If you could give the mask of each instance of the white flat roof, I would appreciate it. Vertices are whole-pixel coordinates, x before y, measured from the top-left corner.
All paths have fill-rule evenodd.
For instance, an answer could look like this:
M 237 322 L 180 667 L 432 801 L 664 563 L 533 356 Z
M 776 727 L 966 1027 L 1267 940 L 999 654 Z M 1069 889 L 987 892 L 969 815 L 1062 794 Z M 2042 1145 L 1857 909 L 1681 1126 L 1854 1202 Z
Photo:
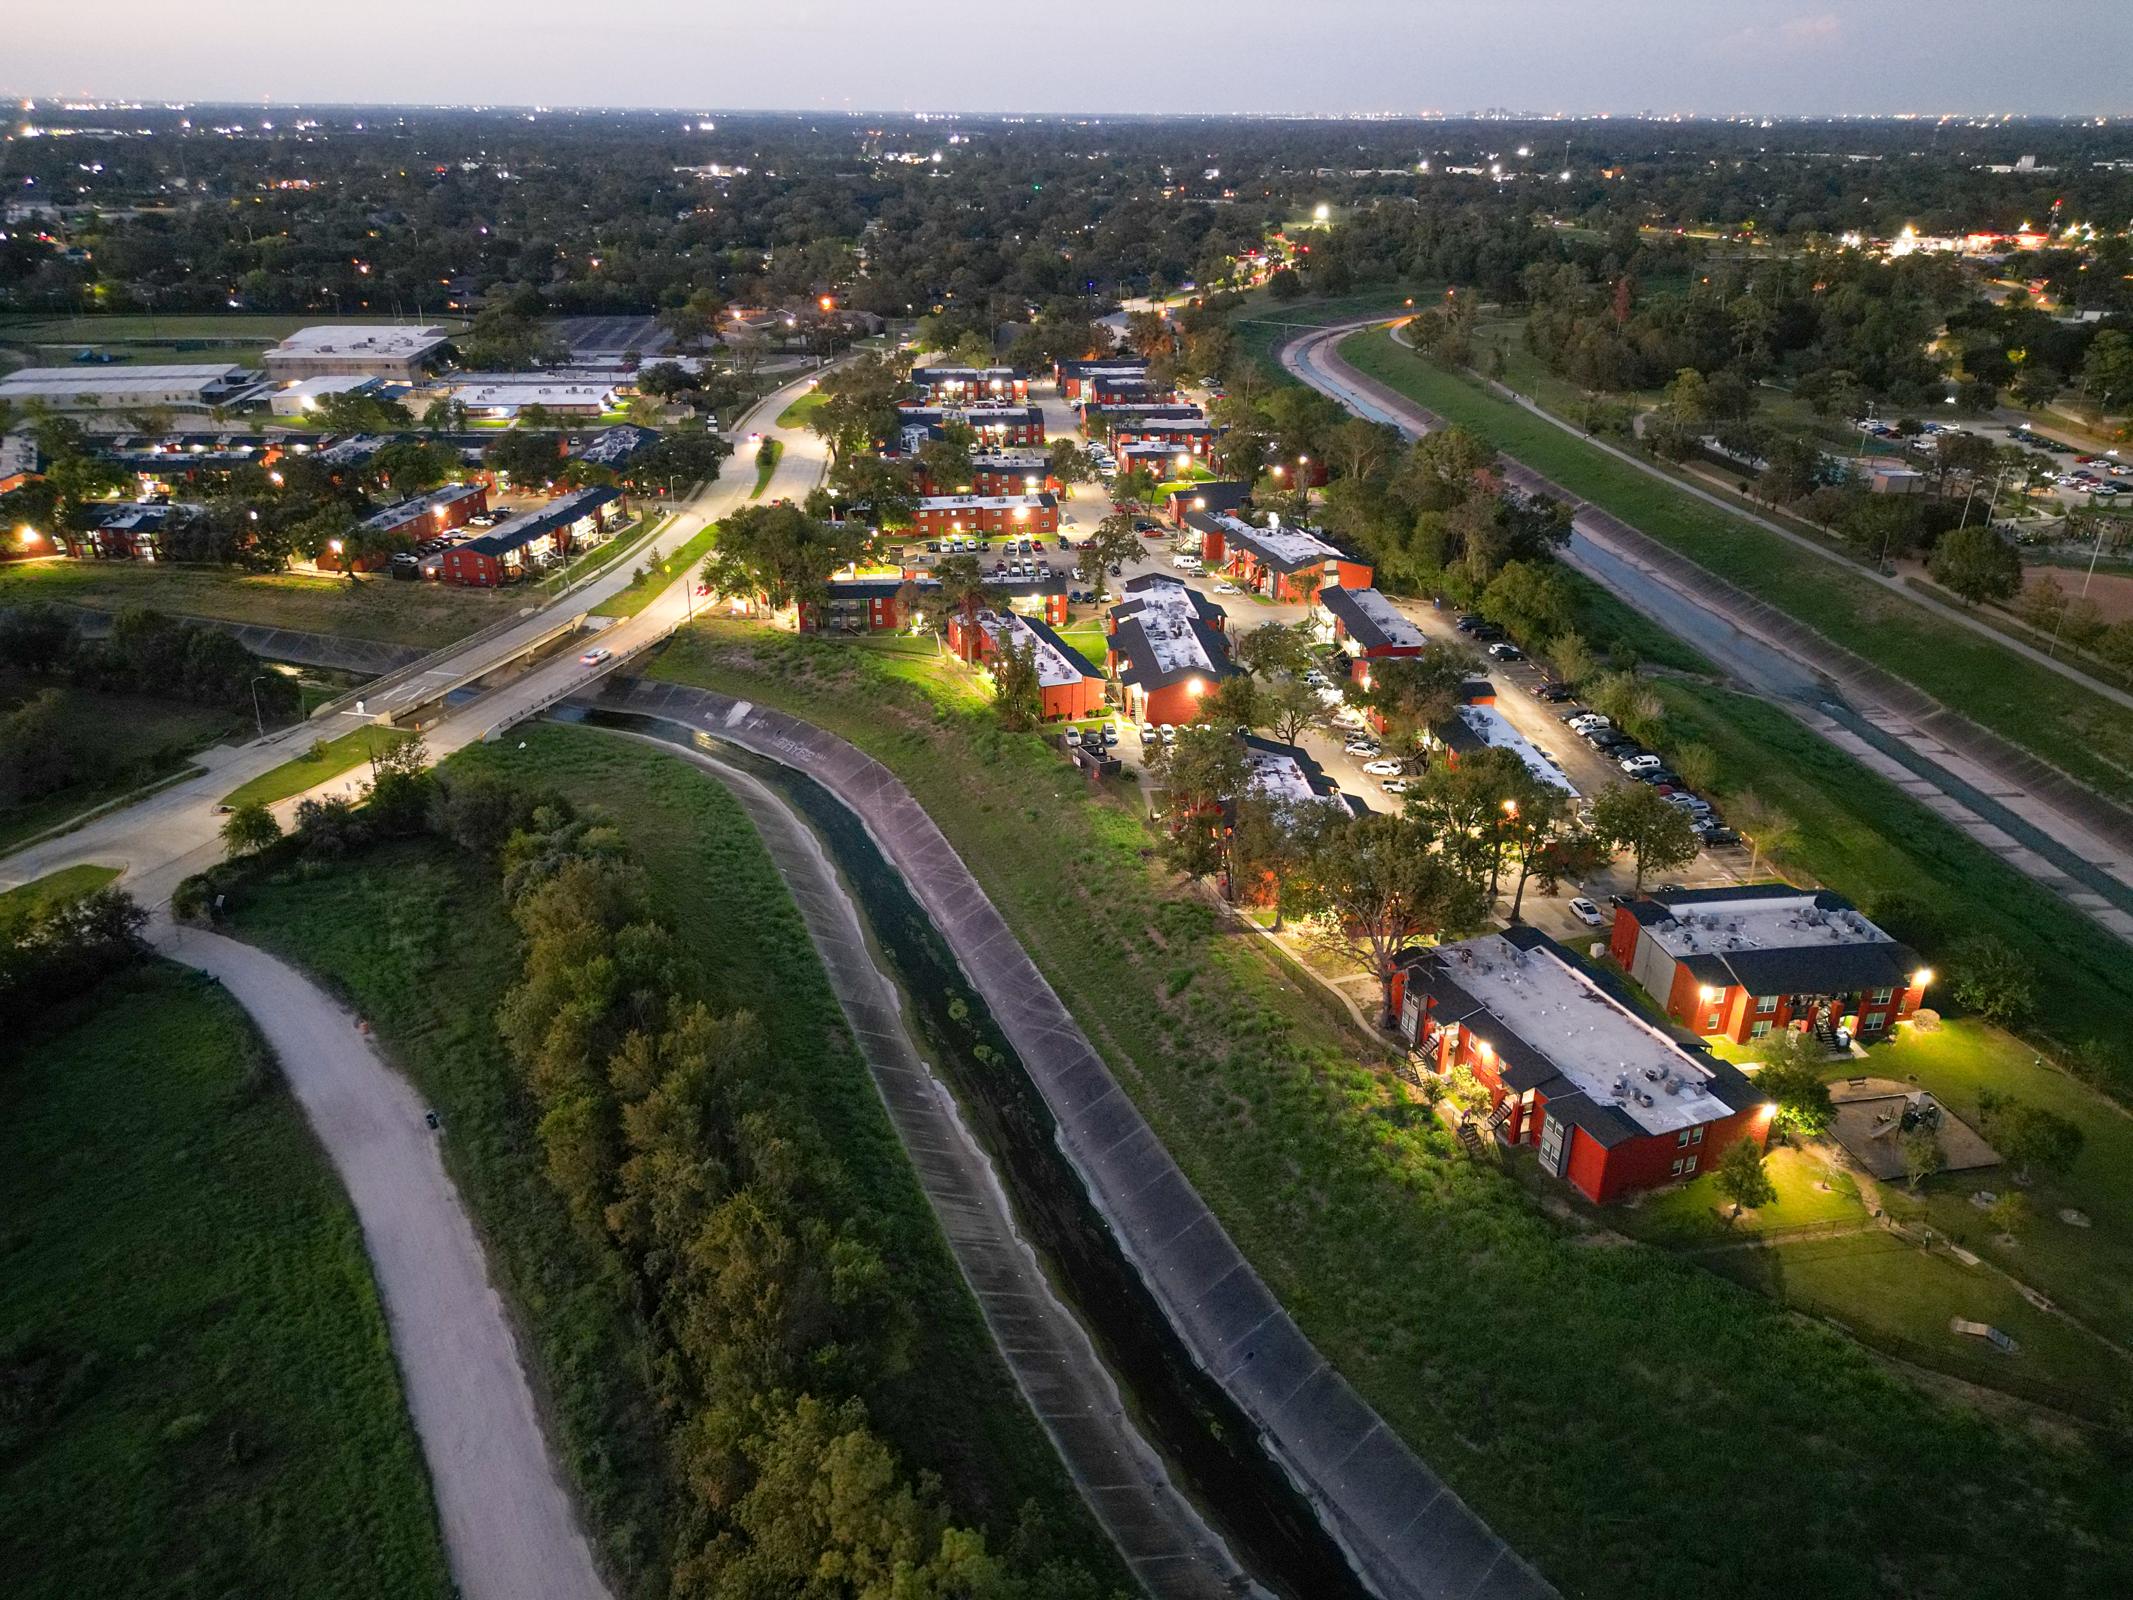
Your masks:
M 109 394 L 128 390 L 167 389 L 192 383 L 202 388 L 234 382 L 245 370 L 235 365 L 209 364 L 163 364 L 127 366 L 82 364 L 78 366 L 21 368 L 0 378 L 0 392 L 15 394 Z
M 1588 976 L 1545 948 L 1522 952 L 1498 933 L 1443 948 L 1449 979 L 1494 1014 L 1492 1020 L 1470 1025 L 1478 1041 L 1488 1041 L 1493 1031 L 1506 1028 L 1596 1103 L 1610 1104 L 1647 1133 L 1671 1132 L 1731 1115 L 1733 1108 L 1709 1089 L 1714 1073 L 1694 1054 L 1631 1009 L 1610 997 Z
M 1041 685 L 1045 687 L 1055 687 L 1084 681 L 1088 676 L 1021 617 L 1011 614 L 1004 617 L 994 613 L 983 613 L 979 618 L 979 624 L 993 639 L 996 647 L 1005 649 L 1011 640 L 1014 650 L 1032 649 Z M 1008 635 L 1008 641 L 1001 638 L 1003 629 Z
M 409 358 L 424 354 L 445 342 L 448 335 L 443 327 L 430 325 L 374 324 L 334 325 L 309 326 L 294 332 L 267 353 L 271 356 L 321 356 L 343 354 L 368 357 Z
M 1895 943 L 1891 937 L 1855 910 L 1818 907 L 1814 892 L 1803 890 L 1796 895 L 1775 897 L 1746 896 L 1731 900 L 1698 899 L 1692 903 L 1670 908 L 1674 920 L 1645 925 L 1644 932 L 1675 958 L 1742 951 Z
M 1555 787 L 1573 799 L 1578 797 L 1578 792 L 1561 769 L 1550 761 L 1493 706 L 1466 705 L 1459 708 L 1459 716 L 1468 728 L 1488 746 L 1514 752 L 1537 780 Z
M 1218 512 L 1212 518 L 1229 538 L 1284 562 L 1302 564 L 1318 559 L 1340 559 L 1342 552 L 1312 529 L 1276 525 L 1260 529 L 1239 518 Z
M 922 497 L 918 502 L 919 511 L 945 511 L 991 509 L 1036 509 L 1046 502 L 1047 496 L 1040 494 L 1026 495 L 987 496 L 963 495 Z
M 1160 668 L 1166 673 L 1193 668 L 1213 672 L 1213 666 L 1192 625 L 1199 615 L 1183 582 L 1165 581 L 1136 592 L 1121 610 L 1139 619 Z
M 1349 588 L 1342 590 L 1350 602 L 1381 630 L 1389 646 L 1422 646 L 1427 640 L 1419 627 L 1399 612 L 1381 592 L 1373 588 Z M 1320 597 L 1322 605 L 1324 593 L 1331 591 L 1322 591 Z
M 303 399 L 350 391 L 376 385 L 380 380 L 372 376 L 352 374 L 322 374 L 292 382 L 277 392 L 277 397 Z
M 614 398 L 613 388 L 602 384 L 560 384 L 528 382 L 456 387 L 452 392 L 454 397 L 470 408 L 521 407 L 537 404 L 555 406 L 610 405 Z
M 1248 781 L 1251 788 L 1273 800 L 1303 802 L 1336 797 L 1319 795 L 1312 787 L 1298 760 L 1290 754 L 1267 751 L 1247 746 L 1245 752 L 1249 773 Z

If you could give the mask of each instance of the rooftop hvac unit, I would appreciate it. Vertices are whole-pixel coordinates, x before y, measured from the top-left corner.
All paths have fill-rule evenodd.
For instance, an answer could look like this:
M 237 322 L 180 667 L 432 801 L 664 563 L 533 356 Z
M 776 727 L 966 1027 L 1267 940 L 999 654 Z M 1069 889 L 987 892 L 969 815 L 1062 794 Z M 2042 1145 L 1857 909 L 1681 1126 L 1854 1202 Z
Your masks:
M 1670 1096 L 1678 1096 L 1684 1086 L 1681 1080 L 1669 1074 L 1665 1081 L 1665 1092 Z

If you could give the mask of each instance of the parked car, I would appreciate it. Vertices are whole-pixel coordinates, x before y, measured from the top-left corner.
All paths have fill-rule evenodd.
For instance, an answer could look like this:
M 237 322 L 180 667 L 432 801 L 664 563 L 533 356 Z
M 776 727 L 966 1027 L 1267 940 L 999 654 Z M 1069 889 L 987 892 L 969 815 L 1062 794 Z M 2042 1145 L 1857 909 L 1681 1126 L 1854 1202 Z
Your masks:
M 1658 756 L 1646 752 L 1622 758 L 1618 763 L 1622 771 L 1632 775 L 1643 772 L 1654 771 L 1662 767 L 1663 763 Z
M 1344 752 L 1350 756 L 1365 757 L 1378 755 L 1382 747 L 1374 739 L 1359 737 L 1348 740 L 1344 746 Z
M 1363 766 L 1363 771 L 1367 774 L 1378 777 L 1396 777 L 1403 772 L 1403 763 L 1387 758 L 1368 761 Z
M 1173 555 L 1171 564 L 1175 569 L 1196 573 L 1203 570 L 1203 564 L 1199 556 L 1188 554 Z
M 1120 743 L 1120 737 L 1118 729 L 1115 723 L 1106 720 L 1102 728 L 1102 742 L 1107 747 L 1114 747 Z
M 1582 922 L 1591 927 L 1601 928 L 1608 926 L 1608 920 L 1593 901 L 1584 897 L 1573 897 L 1568 903 L 1570 911 Z
M 1158 736 L 1152 725 L 1144 722 L 1139 725 L 1138 730 L 1140 742 L 1144 750 L 1158 741 Z
M 1490 645 L 1487 653 L 1495 659 L 1508 662 L 1522 661 L 1525 654 L 1516 646 L 1508 642 L 1498 642 Z
M 1548 703 L 1557 704 L 1569 701 L 1573 698 L 1573 691 L 1564 684 L 1548 681 L 1544 681 L 1533 686 L 1531 691 L 1536 698 Z
M 1458 617 L 1455 622 L 1455 628 L 1462 633 L 1472 633 L 1477 629 L 1486 625 L 1486 619 L 1477 614 L 1465 614 Z
M 1218 595 L 1234 595 L 1242 592 L 1238 586 L 1228 581 L 1222 581 L 1214 585 L 1213 592 Z
M 1608 728 L 1612 726 L 1610 719 L 1603 715 L 1595 712 L 1586 711 L 1570 714 L 1564 718 L 1565 724 L 1575 731 L 1582 733 L 1592 730 Z
M 1385 793 L 1392 795 L 1404 795 L 1407 791 L 1409 786 L 1405 779 L 1397 777 L 1384 779 L 1381 786 Z

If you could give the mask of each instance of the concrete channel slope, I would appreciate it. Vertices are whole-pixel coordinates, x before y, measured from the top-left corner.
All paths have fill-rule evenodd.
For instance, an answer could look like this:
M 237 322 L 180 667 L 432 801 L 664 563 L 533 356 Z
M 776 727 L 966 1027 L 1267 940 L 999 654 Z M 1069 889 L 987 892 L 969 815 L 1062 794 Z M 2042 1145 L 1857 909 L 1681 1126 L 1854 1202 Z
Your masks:
M 544 1439 L 537 1408 L 501 1298 L 488 1279 L 484 1256 L 412 1088 L 382 1057 L 351 1015 L 292 967 L 259 949 L 212 933 L 165 924 L 156 935 L 163 954 L 218 978 L 263 1032 L 354 1204 L 378 1286 L 410 1411 L 427 1464 L 452 1579 L 465 1600 L 607 1600 L 608 1595 Z
M 711 691 L 641 679 L 613 685 L 605 704 L 699 729 L 807 773 L 854 810 L 927 911 L 1015 1048 L 1058 1124 L 1059 1143 L 1188 1350 L 1246 1412 L 1370 1588 L 1388 1600 L 1520 1600 L 1555 1593 L 1367 1405 L 1313 1347 L 1210 1212 L 929 815 L 888 769 L 846 742 L 797 718 Z
M 869 947 L 856 909 L 819 841 L 778 794 L 756 778 L 710 755 L 649 739 L 660 750 L 695 761 L 729 789 L 748 814 L 794 900 L 903 1147 L 1017 1384 L 1052 1439 L 1077 1486 L 1146 1592 L 1157 1600 L 1270 1600 L 1171 1481 L 1162 1462 L 1137 1429 L 1088 1335 L 1053 1290 L 1033 1249 L 1019 1233 L 998 1175 L 964 1123 L 951 1093 L 918 1052 L 905 1022 L 898 990 Z

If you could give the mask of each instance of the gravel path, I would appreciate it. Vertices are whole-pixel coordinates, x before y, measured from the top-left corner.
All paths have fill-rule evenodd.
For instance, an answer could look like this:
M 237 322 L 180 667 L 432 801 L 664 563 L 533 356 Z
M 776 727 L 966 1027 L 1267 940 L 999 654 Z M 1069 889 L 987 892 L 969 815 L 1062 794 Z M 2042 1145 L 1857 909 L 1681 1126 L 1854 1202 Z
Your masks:
M 163 954 L 217 977 L 260 1027 L 353 1201 L 376 1278 L 411 1414 L 425 1454 L 452 1576 L 466 1600 L 608 1600 L 577 1517 L 547 1451 L 533 1396 L 501 1298 L 488 1279 L 484 1256 L 441 1158 L 438 1140 L 412 1087 L 387 1063 L 353 1016 L 294 968 L 257 948 L 206 931 L 164 925 L 156 936 Z

